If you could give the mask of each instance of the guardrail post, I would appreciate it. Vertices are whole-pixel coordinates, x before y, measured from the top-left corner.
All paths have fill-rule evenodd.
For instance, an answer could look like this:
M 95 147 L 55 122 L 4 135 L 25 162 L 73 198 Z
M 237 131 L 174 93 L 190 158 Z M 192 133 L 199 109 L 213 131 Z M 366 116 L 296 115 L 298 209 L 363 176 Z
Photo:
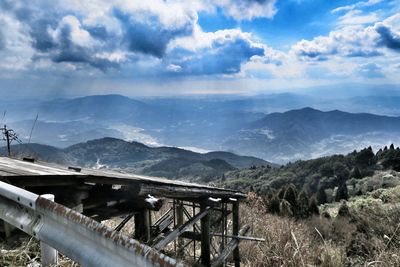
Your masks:
M 11 237 L 12 231 L 14 228 L 14 227 L 5 221 L 3 221 L 3 225 L 6 239 L 9 239 Z
M 58 254 L 57 250 L 51 247 L 45 243 L 41 241 L 40 243 L 41 253 L 41 262 L 42 266 L 46 267 L 49 266 L 53 266 L 58 264 Z M 45 195 L 41 195 L 41 197 L 49 200 L 54 201 L 54 195 L 52 194 L 43 194 Z

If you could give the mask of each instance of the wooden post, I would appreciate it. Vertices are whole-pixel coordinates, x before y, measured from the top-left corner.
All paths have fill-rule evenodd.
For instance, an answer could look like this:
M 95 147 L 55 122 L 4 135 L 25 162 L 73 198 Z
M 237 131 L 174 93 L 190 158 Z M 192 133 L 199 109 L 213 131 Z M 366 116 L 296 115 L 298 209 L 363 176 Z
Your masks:
M 211 262 L 210 259 L 210 215 L 208 214 L 202 218 L 201 221 L 201 262 L 203 266 L 210 266 Z M 200 212 L 203 212 L 207 207 L 206 203 L 201 203 L 200 208 Z
M 234 236 L 238 236 L 239 234 L 239 202 L 233 202 L 232 205 L 232 224 L 233 222 L 232 229 L 232 235 Z M 233 254 L 233 255 L 235 266 L 236 267 L 240 267 L 240 259 L 239 246 L 238 246 L 234 249 Z
M 176 204 L 178 204 L 176 210 L 177 226 L 179 226 L 183 225 L 184 221 L 184 213 L 183 209 L 184 209 L 183 203 L 184 202 L 180 201 Z M 177 251 L 179 251 L 178 257 L 182 257 L 184 253 L 183 249 L 182 249 L 184 245 L 184 239 L 181 237 L 179 237 L 178 240 L 178 246 Z
M 9 131 L 7 129 L 5 124 L 4 126 L 4 132 L 6 136 L 7 148 L 8 153 L 8 157 L 12 157 L 11 156 L 10 140 Z
M 150 227 L 149 214 L 149 210 L 145 209 L 135 214 L 135 239 L 139 240 L 143 242 L 148 242 L 150 239 Z

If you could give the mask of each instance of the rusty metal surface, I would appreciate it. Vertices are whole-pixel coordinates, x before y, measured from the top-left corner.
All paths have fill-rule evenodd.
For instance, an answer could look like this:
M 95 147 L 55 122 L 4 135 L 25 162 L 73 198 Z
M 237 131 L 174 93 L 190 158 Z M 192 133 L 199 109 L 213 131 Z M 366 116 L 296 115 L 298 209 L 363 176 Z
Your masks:
M 84 266 L 117 266 L 164 266 L 168 267 L 184 265 L 150 247 L 140 243 L 135 240 L 121 234 L 81 214 L 66 207 L 31 193 L 37 199 L 33 207 L 21 205 L 16 199 L 23 191 L 28 192 L 22 189 L 15 187 L 15 196 L 9 194 L 5 195 L 1 195 L 5 190 L 0 190 L 0 213 L 0 218 L 17 227 L 29 234 L 36 237 Z M 8 188 L 7 193 L 15 186 L 5 185 L 0 181 L 0 189 L 4 186 Z

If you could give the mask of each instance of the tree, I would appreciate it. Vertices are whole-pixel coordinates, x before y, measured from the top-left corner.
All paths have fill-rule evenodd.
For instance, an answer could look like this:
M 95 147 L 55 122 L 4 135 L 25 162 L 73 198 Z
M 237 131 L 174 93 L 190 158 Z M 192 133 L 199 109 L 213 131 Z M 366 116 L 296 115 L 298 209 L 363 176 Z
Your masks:
M 292 210 L 296 208 L 297 206 L 297 191 L 294 185 L 292 184 L 291 184 L 286 188 L 285 193 L 283 198 L 292 206 Z
M 305 218 L 309 216 L 309 198 L 307 193 L 303 190 L 302 190 L 298 196 L 297 200 L 297 204 L 298 210 L 297 208 L 297 213 L 299 217 Z
M 338 202 L 342 200 L 348 200 L 348 193 L 347 186 L 345 182 L 341 182 L 337 190 L 335 197 L 335 201 Z
M 338 210 L 338 213 L 337 217 L 350 217 L 351 213 L 350 214 L 350 210 L 345 201 L 343 201 L 340 206 Z
M 277 195 L 278 194 L 274 194 L 269 200 L 267 204 L 267 208 L 268 212 L 272 213 L 273 214 L 279 214 L 280 210 L 280 200 Z
M 327 200 L 327 196 L 325 190 L 322 186 L 320 186 L 317 192 L 316 198 L 319 204 L 320 205 L 324 204 L 328 202 Z
M 319 210 L 316 198 L 314 197 L 312 197 L 309 202 L 308 211 L 309 214 L 312 215 L 319 215 Z
M 350 174 L 349 169 L 348 171 L 347 166 L 339 162 L 336 162 L 334 166 L 334 172 L 339 181 L 344 181 L 348 179 Z
M 375 162 L 374 157 L 375 159 L 375 155 L 372 150 L 373 149 L 367 148 L 362 150 L 356 155 L 355 159 L 357 166 L 364 167 L 373 165 Z M 385 147 L 386 149 L 388 148 L 386 147 Z
M 362 177 L 362 175 L 358 167 L 356 166 L 352 171 L 350 177 L 358 179 L 361 179 Z

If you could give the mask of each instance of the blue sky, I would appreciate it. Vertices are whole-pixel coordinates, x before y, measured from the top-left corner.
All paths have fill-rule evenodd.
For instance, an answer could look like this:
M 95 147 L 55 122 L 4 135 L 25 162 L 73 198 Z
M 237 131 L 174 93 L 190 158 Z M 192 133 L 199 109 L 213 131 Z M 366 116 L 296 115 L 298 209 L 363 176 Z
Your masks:
M 331 1 L 325 0 L 214 0 L 173 1 L 153 0 L 144 1 L 102 0 L 92 1 L 64 0 L 0 0 L 0 92 L 4 95 L 41 98 L 95 94 L 119 93 L 131 96 L 154 95 L 211 94 L 255 94 L 322 86 L 335 86 L 342 87 L 348 84 L 373 85 L 400 84 L 400 2 L 396 0 Z

